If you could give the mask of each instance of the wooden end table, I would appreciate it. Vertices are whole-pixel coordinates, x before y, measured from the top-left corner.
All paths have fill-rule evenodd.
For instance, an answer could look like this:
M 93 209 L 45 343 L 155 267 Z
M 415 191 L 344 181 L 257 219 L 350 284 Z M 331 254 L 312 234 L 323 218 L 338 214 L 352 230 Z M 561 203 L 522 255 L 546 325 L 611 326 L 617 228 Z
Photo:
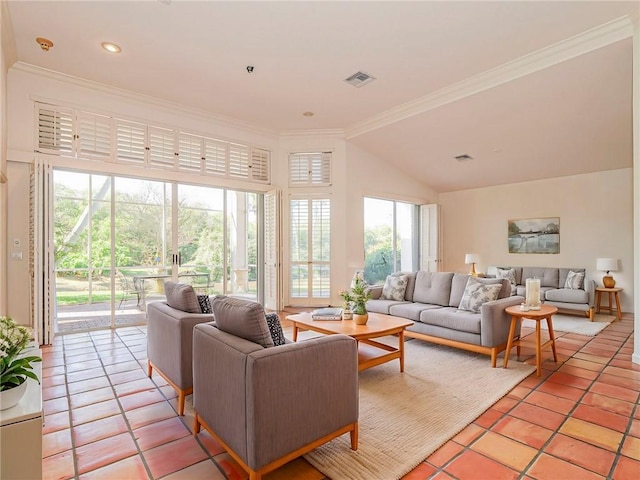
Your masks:
M 369 313 L 367 325 L 358 325 L 352 320 L 325 321 L 313 320 L 310 312 L 289 315 L 285 318 L 293 323 L 293 341 L 297 341 L 298 330 L 309 330 L 325 334 L 345 334 L 355 339 L 358 346 L 358 372 L 398 358 L 400 362 L 400 371 L 404 373 L 404 334 L 406 327 L 413 325 L 412 321 L 399 317 L 383 314 Z M 398 335 L 398 348 L 372 340 L 388 335 Z
M 521 311 L 519 306 L 513 306 L 505 308 L 505 312 L 511 316 L 511 321 L 509 335 L 503 364 L 503 368 L 507 368 L 511 349 L 515 344 L 517 347 L 517 355 L 520 356 L 520 348 L 521 342 L 520 337 L 514 339 L 515 330 L 518 322 L 525 318 L 536 321 L 536 356 L 537 376 L 541 376 L 541 363 L 542 349 L 551 344 L 554 362 L 558 362 L 557 357 L 554 332 L 552 322 L 552 315 L 558 312 L 558 308 L 543 304 L 540 310 Z M 549 340 L 543 344 L 541 342 L 541 321 L 546 319 L 549 333 Z
M 620 302 L 619 293 L 624 290 L 621 288 L 617 288 L 595 287 L 596 297 L 596 313 L 600 313 L 601 307 L 601 297 L 603 293 L 608 294 L 608 305 L 601 308 L 609 310 L 609 314 L 613 314 L 613 301 L 615 298 L 616 312 L 616 316 L 618 320 L 621 320 L 621 309 Z

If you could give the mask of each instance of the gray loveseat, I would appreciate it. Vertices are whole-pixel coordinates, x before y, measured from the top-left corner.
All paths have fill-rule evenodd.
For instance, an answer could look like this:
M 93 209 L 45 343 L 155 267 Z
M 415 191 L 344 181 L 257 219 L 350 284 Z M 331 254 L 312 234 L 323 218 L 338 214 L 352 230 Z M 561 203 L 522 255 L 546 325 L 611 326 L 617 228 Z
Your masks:
M 514 267 L 490 266 L 487 270 L 487 276 L 496 276 L 498 269 L 507 270 L 512 268 L 515 272 L 516 282 L 512 290 L 513 295 L 525 296 L 526 284 L 526 278 L 539 278 L 541 282 L 541 299 L 545 304 L 552 305 L 564 312 L 571 313 L 578 312 L 593 321 L 595 296 L 595 282 L 587 278 L 585 268 L 528 267 Z M 584 273 L 585 277 L 582 283 L 582 288 L 564 288 L 569 271 Z
M 383 313 L 410 319 L 415 324 L 407 328 L 405 336 L 490 355 L 492 367 L 496 366 L 497 355 L 506 348 L 511 317 L 505 313 L 505 307 L 518 305 L 524 301 L 524 297 L 511 295 L 511 287 L 508 280 L 492 278 L 477 279 L 480 283 L 494 284 L 498 283 L 502 285 L 497 299 L 483 304 L 479 313 L 458 309 L 470 275 L 450 272 L 402 272 L 409 276 L 403 301 L 381 299 L 383 286 L 370 287 L 372 297 L 367 303 L 367 309 L 371 312 Z M 520 335 L 519 326 L 516 335 Z

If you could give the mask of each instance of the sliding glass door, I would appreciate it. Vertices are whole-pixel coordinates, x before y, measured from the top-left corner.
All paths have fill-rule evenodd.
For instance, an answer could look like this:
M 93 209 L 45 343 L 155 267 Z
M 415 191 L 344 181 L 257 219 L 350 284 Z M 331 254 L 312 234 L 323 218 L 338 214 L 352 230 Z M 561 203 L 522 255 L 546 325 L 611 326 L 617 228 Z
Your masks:
M 56 331 L 82 330 L 144 323 L 146 306 L 150 302 L 164 299 L 164 281 L 171 280 L 191 284 L 198 294 L 227 294 L 255 300 L 259 298 L 261 268 L 258 261 L 259 204 L 264 200 L 261 194 L 150 180 L 54 170 L 54 202 L 56 281 Z

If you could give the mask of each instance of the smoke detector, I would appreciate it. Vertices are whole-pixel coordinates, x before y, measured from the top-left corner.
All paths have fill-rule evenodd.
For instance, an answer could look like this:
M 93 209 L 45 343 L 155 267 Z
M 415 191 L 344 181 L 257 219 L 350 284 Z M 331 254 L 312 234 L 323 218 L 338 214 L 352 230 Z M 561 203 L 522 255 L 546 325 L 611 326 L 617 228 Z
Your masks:
M 353 86 L 358 88 L 363 86 L 375 80 L 376 78 L 362 71 L 359 71 L 344 80 L 347 83 Z
M 467 161 L 472 159 L 474 158 L 467 154 L 463 154 L 453 157 L 458 161 Z

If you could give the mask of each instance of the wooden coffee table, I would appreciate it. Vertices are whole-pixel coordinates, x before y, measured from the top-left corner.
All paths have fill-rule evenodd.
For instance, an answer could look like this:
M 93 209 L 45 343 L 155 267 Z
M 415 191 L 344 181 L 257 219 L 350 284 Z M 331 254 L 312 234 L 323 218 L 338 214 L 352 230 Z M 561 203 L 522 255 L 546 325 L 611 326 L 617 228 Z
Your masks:
M 313 321 L 310 311 L 285 317 L 293 323 L 293 341 L 297 341 L 298 330 L 308 330 L 326 334 L 345 334 L 355 339 L 358 345 L 358 370 L 361 371 L 398 358 L 400 362 L 400 371 L 404 372 L 404 330 L 414 323 L 410 320 L 385 314 L 369 313 L 367 325 L 358 325 L 352 320 L 328 321 Z M 398 348 L 372 340 L 389 335 L 398 335 Z

